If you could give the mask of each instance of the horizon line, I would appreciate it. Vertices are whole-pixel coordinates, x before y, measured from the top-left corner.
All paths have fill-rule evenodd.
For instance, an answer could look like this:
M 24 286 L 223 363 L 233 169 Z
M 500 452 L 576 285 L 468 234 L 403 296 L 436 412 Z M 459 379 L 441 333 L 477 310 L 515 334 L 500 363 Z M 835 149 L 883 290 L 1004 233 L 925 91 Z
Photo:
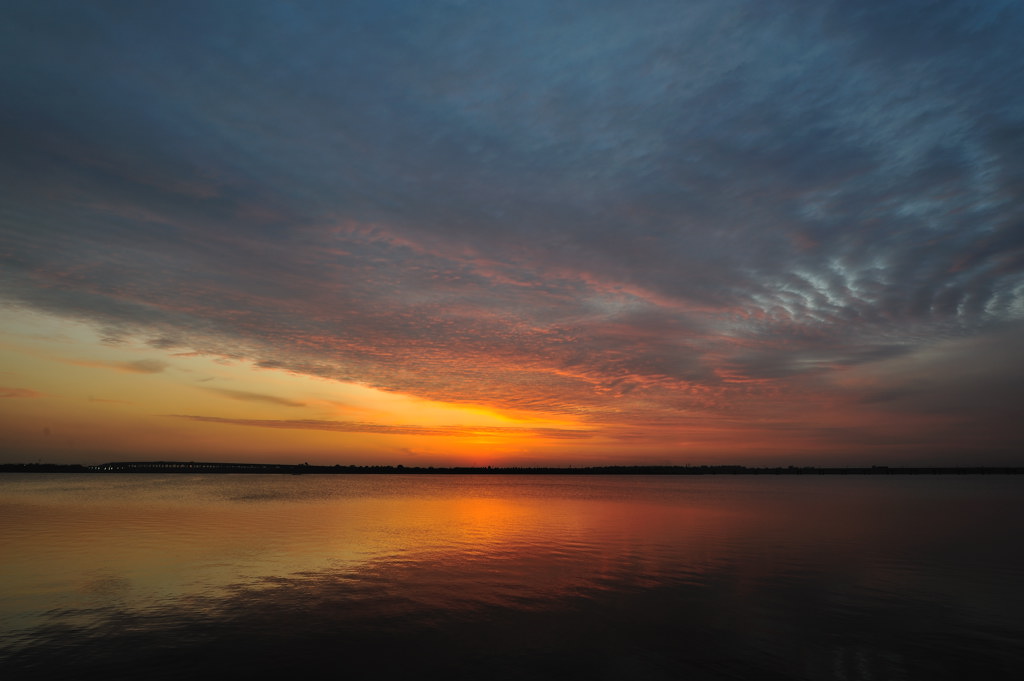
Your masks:
M 970 474 L 1024 474 L 1024 467 L 999 465 L 949 466 L 926 465 L 906 466 L 873 465 L 867 466 L 749 466 L 737 464 L 624 464 L 577 466 L 409 466 L 402 464 L 341 464 L 325 465 L 310 464 L 208 462 L 198 461 L 146 460 L 108 462 L 94 465 L 45 463 L 0 463 L 0 472 L 49 472 L 122 473 L 266 474 L 270 473 L 315 474 L 401 473 L 406 474 L 621 474 L 685 475 L 714 474 Z

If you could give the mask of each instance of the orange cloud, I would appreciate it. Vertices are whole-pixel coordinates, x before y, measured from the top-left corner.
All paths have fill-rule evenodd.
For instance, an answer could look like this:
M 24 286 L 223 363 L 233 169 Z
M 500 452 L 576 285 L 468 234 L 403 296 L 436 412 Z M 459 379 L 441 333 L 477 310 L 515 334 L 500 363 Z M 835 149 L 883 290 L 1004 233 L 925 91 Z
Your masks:
M 537 437 L 564 439 L 578 439 L 592 437 L 593 431 L 576 430 L 542 427 L 537 428 L 496 426 L 440 426 L 434 427 L 411 425 L 392 425 L 361 422 L 308 419 L 290 419 L 286 420 L 227 418 L 197 415 L 179 415 L 173 417 L 201 422 L 280 429 L 322 430 L 339 432 L 426 436 L 475 437 L 482 435 L 525 435 Z
M 44 394 L 34 390 L 24 388 L 8 387 L 0 387 L 0 398 L 34 398 L 43 397 Z

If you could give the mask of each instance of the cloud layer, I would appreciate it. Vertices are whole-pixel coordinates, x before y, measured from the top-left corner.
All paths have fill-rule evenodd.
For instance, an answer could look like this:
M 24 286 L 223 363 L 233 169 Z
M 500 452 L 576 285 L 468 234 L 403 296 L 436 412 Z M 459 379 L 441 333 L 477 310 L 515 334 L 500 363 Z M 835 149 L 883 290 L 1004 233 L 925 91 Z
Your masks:
M 438 426 L 396 425 L 349 421 L 339 421 L 312 419 L 291 419 L 287 420 L 226 418 L 196 415 L 174 415 L 175 417 L 200 422 L 263 428 L 329 431 L 347 433 L 368 433 L 398 435 L 462 437 L 476 437 L 490 435 L 498 435 L 529 436 L 558 439 L 574 439 L 591 437 L 589 433 L 585 431 L 554 428 L 537 428 L 506 426 Z
M 1011 424 L 1023 402 L 1024 232 L 1024 9 L 1014 2 L 808 2 L 800 1 L 422 3 L 377 1 L 341 3 L 180 3 L 132 8 L 101 2 L 72 7 L 37 1 L 4 11 L 2 87 L 8 95 L 2 122 L 2 296 L 14 303 L 93 322 L 110 334 L 148 338 L 153 346 L 247 358 L 260 364 L 448 401 L 575 415 L 596 424 L 672 429 L 692 420 L 820 433 L 823 427 L 874 433 L 880 446 L 973 446 L 982 430 L 985 452 L 1018 452 L 1024 439 Z M 961 424 L 936 436 L 914 419 L 924 413 Z M 986 393 L 990 380 L 999 401 L 980 415 L 973 395 Z M 995 363 L 983 354 L 988 347 L 1008 348 Z M 822 447 L 839 446 L 844 435 L 815 439 Z

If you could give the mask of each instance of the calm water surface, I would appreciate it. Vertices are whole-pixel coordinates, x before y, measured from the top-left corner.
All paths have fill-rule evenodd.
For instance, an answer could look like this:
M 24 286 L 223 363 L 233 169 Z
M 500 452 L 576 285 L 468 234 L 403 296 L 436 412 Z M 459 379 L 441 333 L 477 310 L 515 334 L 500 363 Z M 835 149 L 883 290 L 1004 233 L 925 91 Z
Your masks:
M 448 678 L 533 679 L 1010 679 L 1024 668 L 1024 478 L 1010 476 L 876 477 L 299 476 L 51 475 L 0 475 L 0 676 L 6 679 L 255 678 L 323 674 L 365 679 L 443 674 Z

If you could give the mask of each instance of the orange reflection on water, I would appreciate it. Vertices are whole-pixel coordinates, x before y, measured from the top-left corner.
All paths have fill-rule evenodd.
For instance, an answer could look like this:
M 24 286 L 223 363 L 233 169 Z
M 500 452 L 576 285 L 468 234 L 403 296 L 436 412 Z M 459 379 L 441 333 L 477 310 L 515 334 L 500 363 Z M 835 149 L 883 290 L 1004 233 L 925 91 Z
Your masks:
M 847 544 L 890 552 L 894 536 L 902 543 L 930 540 L 917 523 L 900 531 L 913 510 L 907 481 L 902 481 L 898 510 L 871 496 L 884 490 L 885 480 L 844 481 L 841 487 L 821 478 L 777 480 L 746 479 L 598 478 L 582 476 L 194 476 L 130 475 L 110 476 L 14 475 L 0 478 L 0 538 L 6 550 L 0 560 L 1 616 L 23 620 L 57 609 L 115 606 L 138 610 L 181 599 L 218 597 L 238 588 L 269 588 L 286 582 L 314 590 L 345 582 L 431 608 L 472 608 L 487 604 L 529 609 L 551 599 L 684 582 L 699 585 L 728 566 L 740 595 L 753 592 L 775 572 L 842 561 Z
M 289 650 L 324 655 L 325 666 L 335 670 L 340 649 L 348 658 L 361 656 L 368 641 L 380 652 L 417 650 L 410 664 L 471 651 L 498 651 L 509 660 L 533 649 L 539 664 L 570 650 L 600 678 L 606 646 L 629 659 L 646 646 L 672 670 L 706 654 L 733 656 L 737 641 L 778 659 L 809 660 L 826 672 L 809 678 L 834 678 L 832 641 L 817 638 L 828 626 L 852 639 L 877 626 L 877 660 L 892 662 L 890 642 L 933 626 L 937 612 L 965 612 L 942 625 L 951 638 L 928 651 L 929 657 L 957 640 L 977 618 L 1019 631 L 1019 548 L 1021 481 L 899 476 L 732 476 L 687 478 L 563 476 L 316 476 L 0 475 L 0 630 L 33 645 L 36 663 L 69 641 L 78 660 L 94 647 L 117 658 L 140 649 L 140 640 L 162 650 L 167 640 L 189 644 L 202 637 L 205 662 L 223 660 L 238 640 Z M 225 637 L 226 643 L 208 650 L 204 631 Z M 890 627 L 889 613 L 912 619 L 908 627 Z M 884 673 L 879 678 L 917 678 L 920 674 Z M 729 674 L 728 678 L 762 678 L 754 673 Z M 267 662 L 257 655 L 250 668 Z
M 6 548 L 0 567 L 5 617 L 22 618 L 57 608 L 84 608 L 113 603 L 139 610 L 169 599 L 215 595 L 235 586 L 258 586 L 303 576 L 383 580 L 417 602 L 516 602 L 601 589 L 612 582 L 636 583 L 695 573 L 714 564 L 723 534 L 734 533 L 743 516 L 734 510 L 635 497 L 619 485 L 568 486 L 550 478 L 427 476 L 139 476 L 23 476 L 1 480 L 0 533 Z M 690 566 L 680 574 L 678 556 L 687 555 Z

